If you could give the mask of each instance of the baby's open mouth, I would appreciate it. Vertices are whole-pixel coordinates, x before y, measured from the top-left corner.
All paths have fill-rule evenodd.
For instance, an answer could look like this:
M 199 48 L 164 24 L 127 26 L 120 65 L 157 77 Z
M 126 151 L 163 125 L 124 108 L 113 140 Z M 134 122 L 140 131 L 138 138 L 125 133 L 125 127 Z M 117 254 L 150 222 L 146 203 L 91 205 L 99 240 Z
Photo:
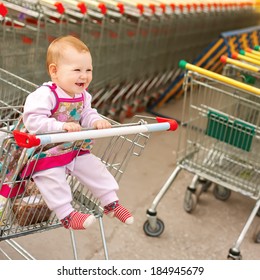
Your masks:
M 84 85 L 84 83 L 76 83 L 77 86 L 83 87 Z

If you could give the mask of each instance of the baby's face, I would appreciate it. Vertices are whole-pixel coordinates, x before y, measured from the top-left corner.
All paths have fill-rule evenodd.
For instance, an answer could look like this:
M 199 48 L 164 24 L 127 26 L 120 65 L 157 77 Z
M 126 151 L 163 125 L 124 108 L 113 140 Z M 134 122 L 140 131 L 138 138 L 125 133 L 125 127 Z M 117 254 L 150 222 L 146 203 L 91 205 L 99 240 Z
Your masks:
M 63 52 L 62 56 L 57 63 L 55 72 L 51 74 L 52 81 L 54 82 L 61 88 L 69 95 L 73 97 L 77 94 L 82 92 L 83 90 L 87 88 L 92 80 L 92 60 L 90 52 L 80 52 L 72 47 L 67 47 Z

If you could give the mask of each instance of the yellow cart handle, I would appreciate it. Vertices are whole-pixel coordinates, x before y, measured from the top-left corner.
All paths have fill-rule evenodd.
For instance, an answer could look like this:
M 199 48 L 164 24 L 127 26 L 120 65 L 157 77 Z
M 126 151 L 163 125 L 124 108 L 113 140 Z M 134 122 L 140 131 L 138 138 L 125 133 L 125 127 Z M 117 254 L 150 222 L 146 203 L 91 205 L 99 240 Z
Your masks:
M 246 56 L 238 53 L 237 52 L 233 52 L 235 53 L 232 53 L 232 58 L 237 59 L 243 60 L 256 65 L 260 66 L 260 61 Z
M 226 64 L 227 63 L 232 64 L 247 70 L 254 72 L 258 72 L 258 73 L 260 72 L 260 68 L 257 67 L 250 64 L 245 63 L 241 61 L 230 58 L 226 57 L 228 56 L 222 55 L 220 59 L 222 63 Z
M 258 55 L 256 55 L 247 51 L 241 50 L 240 49 L 239 53 L 248 57 L 252 58 L 253 59 L 260 60 L 260 56 Z
M 256 50 L 250 48 L 246 48 L 246 51 L 253 54 L 257 56 L 260 56 L 260 52 Z
M 259 95 L 260 95 L 260 89 L 257 88 L 243 83 L 225 76 L 216 73 L 186 62 L 187 61 L 181 60 L 179 63 L 179 67 L 182 69 L 190 70 L 198 73 L 203 75 L 214 79 L 236 87 L 254 94 Z

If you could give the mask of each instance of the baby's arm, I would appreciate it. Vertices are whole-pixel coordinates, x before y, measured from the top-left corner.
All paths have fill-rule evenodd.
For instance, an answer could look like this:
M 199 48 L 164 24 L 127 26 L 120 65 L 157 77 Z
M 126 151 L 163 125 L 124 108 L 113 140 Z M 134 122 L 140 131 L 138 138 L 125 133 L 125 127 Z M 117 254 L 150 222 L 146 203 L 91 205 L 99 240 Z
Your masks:
M 55 107 L 56 103 L 56 99 L 54 95 L 50 91 L 47 87 L 44 86 L 39 88 L 34 92 L 30 94 L 27 98 L 24 106 L 23 121 L 27 130 L 31 133 L 40 133 L 63 130 L 64 122 L 57 121 L 56 119 L 51 117 L 51 110 Z

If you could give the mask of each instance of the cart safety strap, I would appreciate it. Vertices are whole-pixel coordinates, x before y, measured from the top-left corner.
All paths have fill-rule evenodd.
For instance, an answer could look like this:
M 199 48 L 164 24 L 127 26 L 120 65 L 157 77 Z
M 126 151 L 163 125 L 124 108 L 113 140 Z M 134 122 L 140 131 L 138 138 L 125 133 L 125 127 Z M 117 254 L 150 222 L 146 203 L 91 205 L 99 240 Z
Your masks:
M 10 186 L 7 184 L 3 184 L 0 189 L 0 195 L 4 196 L 6 198 L 12 198 L 23 193 L 25 190 L 25 180 L 24 182 L 18 183 L 12 186 Z

